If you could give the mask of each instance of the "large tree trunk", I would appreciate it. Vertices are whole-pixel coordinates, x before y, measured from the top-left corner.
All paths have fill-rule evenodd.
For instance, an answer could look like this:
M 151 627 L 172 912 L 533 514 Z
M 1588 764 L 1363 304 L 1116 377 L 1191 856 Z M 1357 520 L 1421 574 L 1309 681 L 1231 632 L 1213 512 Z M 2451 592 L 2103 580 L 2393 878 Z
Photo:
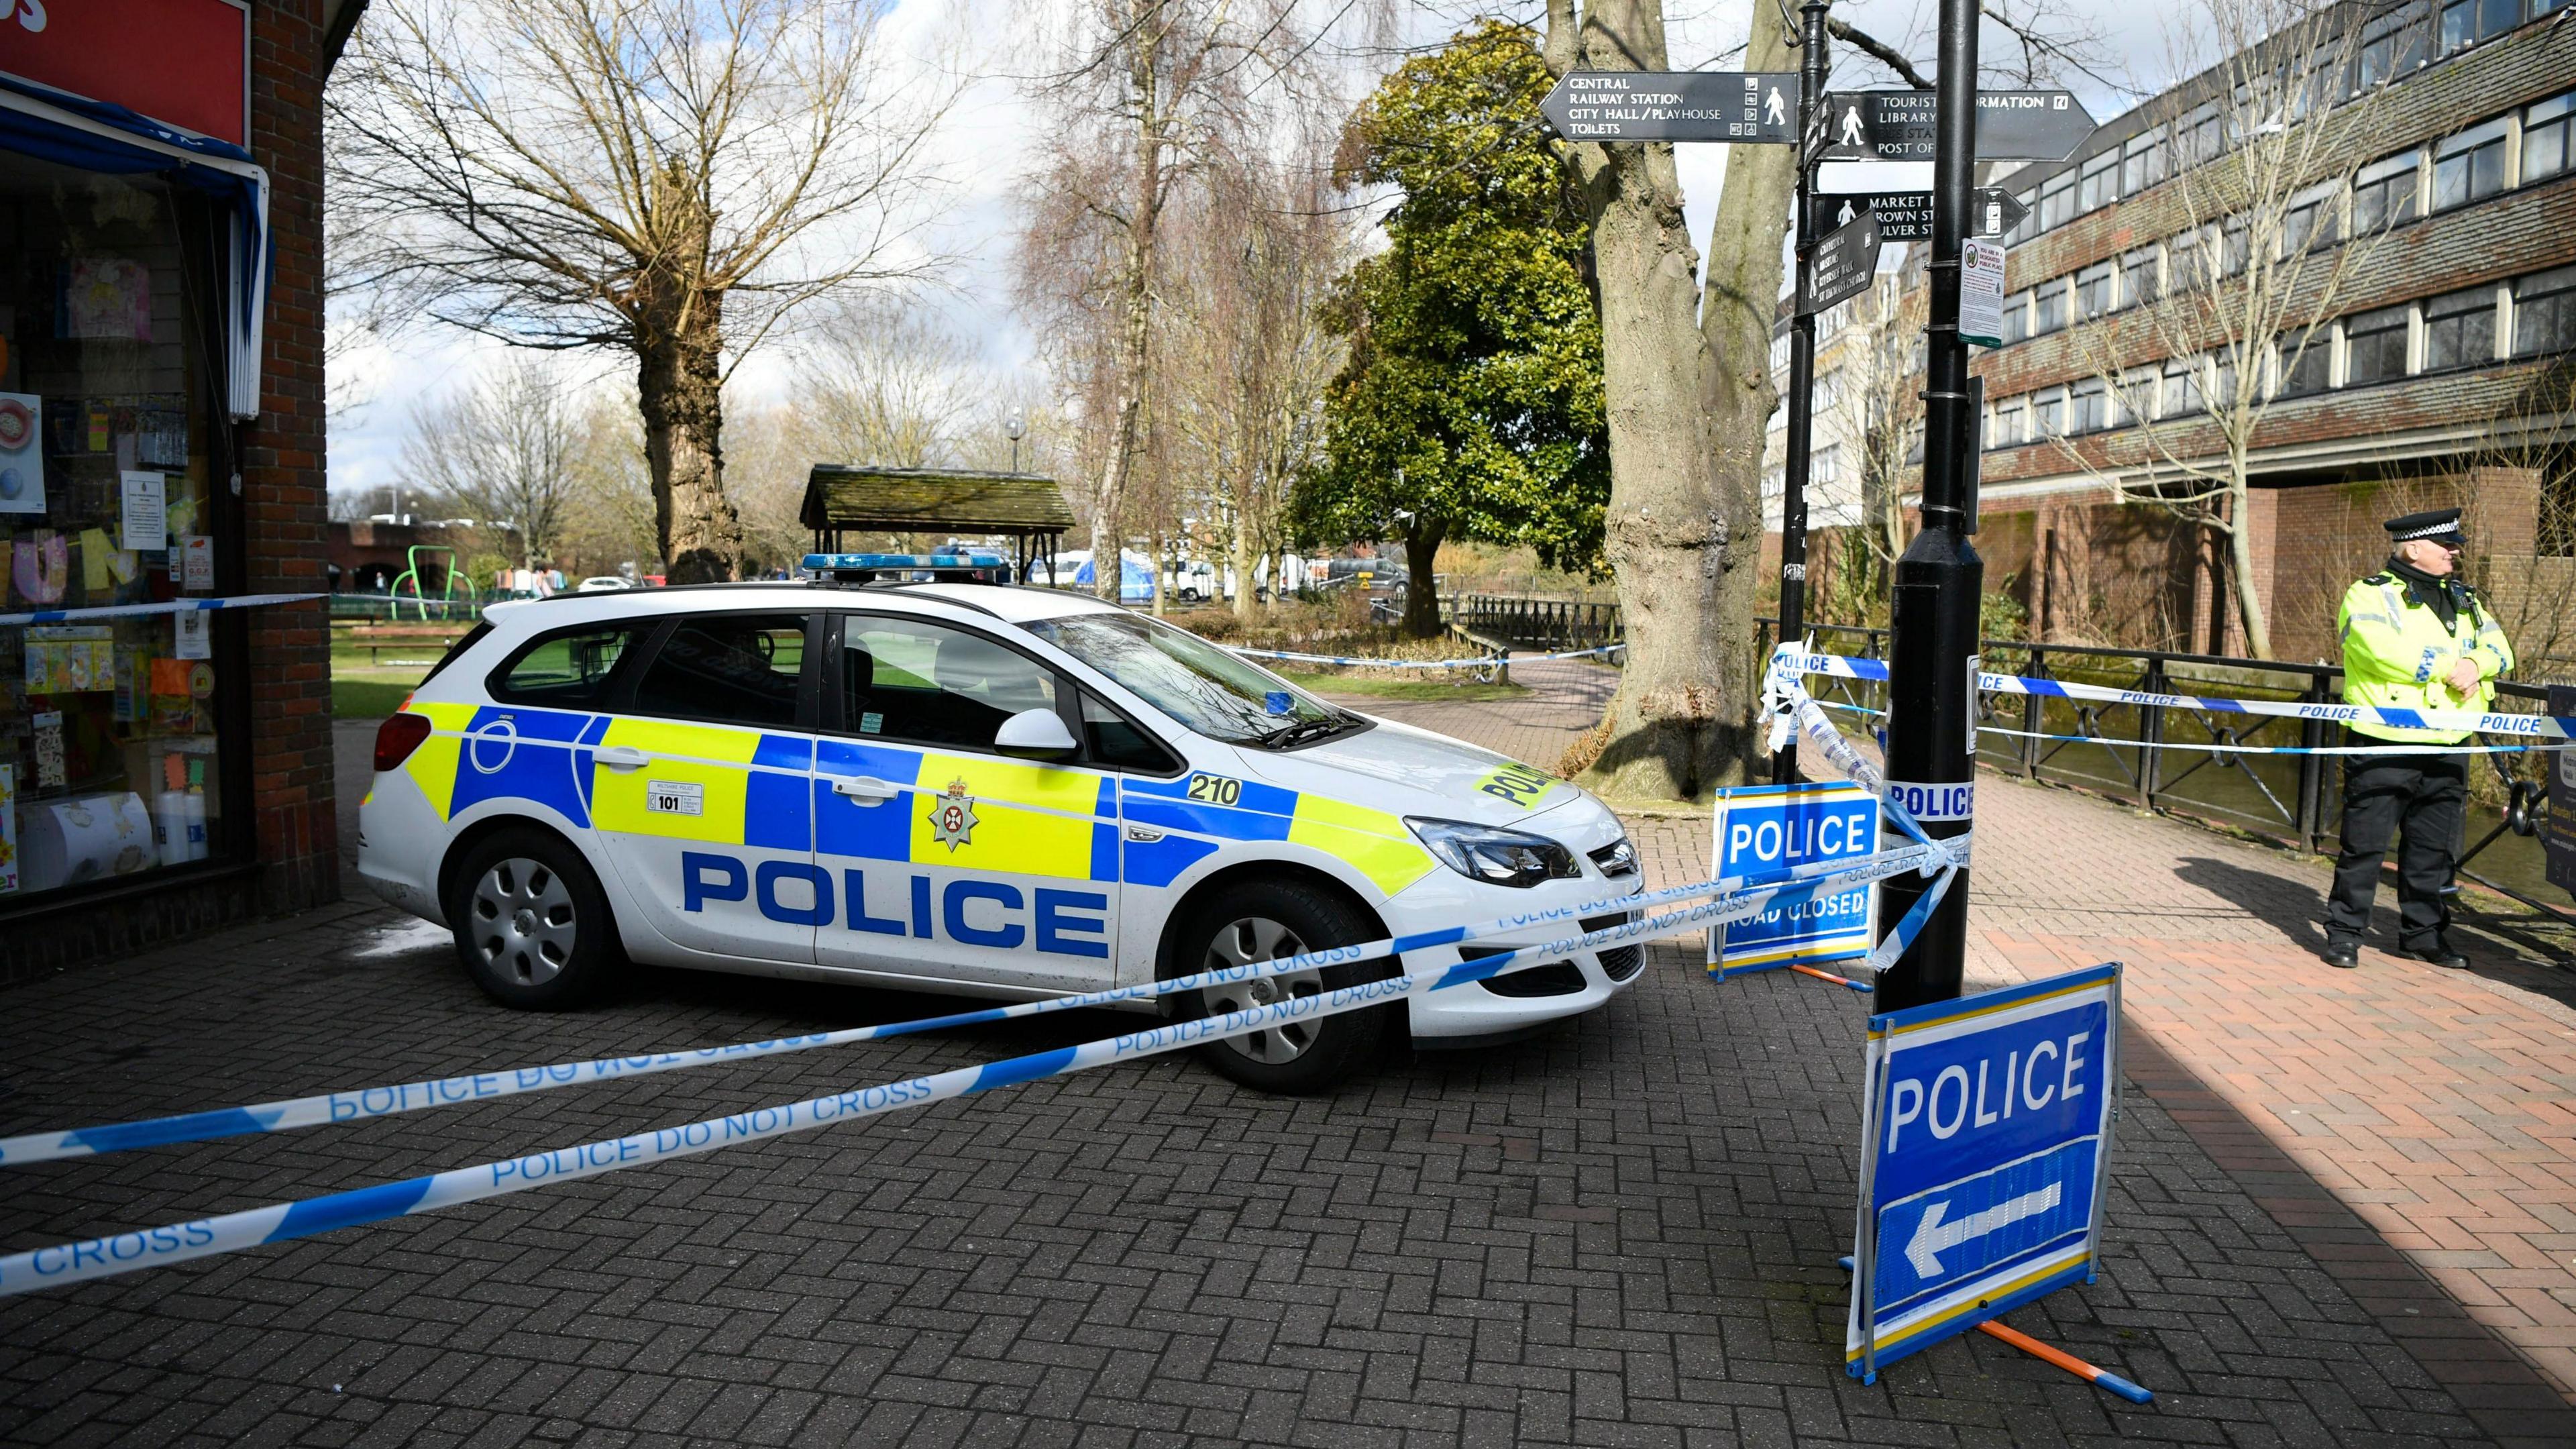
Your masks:
M 1409 575 L 1402 629 L 1409 638 L 1430 638 L 1442 633 L 1435 572 L 1437 551 L 1445 536 L 1446 524 L 1417 517 L 1404 541 Z
M 721 335 L 715 298 L 674 286 L 677 295 L 664 304 L 643 306 L 637 339 L 639 399 L 648 469 L 654 498 L 656 532 L 668 581 L 674 585 L 729 580 L 738 576 L 744 551 L 740 519 L 724 492 L 722 477 Z
M 1256 557 L 1250 506 L 1252 487 L 1239 479 L 1234 522 L 1228 560 L 1230 575 L 1234 582 L 1233 610 L 1238 620 L 1248 623 L 1254 618 L 1256 610 L 1256 582 L 1254 576 Z M 1225 584 L 1221 577 L 1218 586 L 1221 591 Z
M 1699 326 L 1698 256 L 1687 233 L 1669 144 L 1571 145 L 1572 166 L 1592 224 L 1591 247 L 1598 279 L 1613 483 L 1604 548 L 1615 575 L 1629 647 L 1622 683 L 1607 708 L 1608 739 L 1580 781 L 1600 794 L 1624 798 L 1695 798 L 1744 774 L 1752 693 L 1747 659 L 1752 562 L 1759 552 L 1759 515 L 1717 495 L 1709 407 L 1711 360 Z M 1551 69 L 1663 69 L 1667 63 L 1660 0 L 1594 0 L 1576 26 L 1572 0 L 1549 0 L 1546 51 Z M 1761 413 L 1749 433 L 1758 458 Z

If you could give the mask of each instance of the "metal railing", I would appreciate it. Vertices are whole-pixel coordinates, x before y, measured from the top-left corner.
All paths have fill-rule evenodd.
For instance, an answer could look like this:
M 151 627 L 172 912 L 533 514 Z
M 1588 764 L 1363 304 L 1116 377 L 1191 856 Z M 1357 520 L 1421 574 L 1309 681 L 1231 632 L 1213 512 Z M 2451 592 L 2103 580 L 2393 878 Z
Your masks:
M 2338 846 L 2343 757 L 2319 754 L 2262 755 L 2175 748 L 2180 745 L 2296 746 L 2309 751 L 2341 743 L 2341 728 L 2329 721 L 1980 690 L 1978 725 L 2013 732 L 1980 734 L 1979 762 L 2030 779 L 2074 786 L 2149 809 L 2196 816 L 2311 853 L 2332 853 Z M 1983 671 L 2099 685 L 2145 693 L 2296 702 L 2339 702 L 2340 666 L 2008 640 L 1985 640 L 1980 643 Z M 2461 876 L 2555 915 L 2564 911 L 2469 869 L 2469 862 L 2507 835 L 2537 835 L 2546 806 L 2542 776 L 2555 754 L 2485 755 L 2505 791 L 2503 818 L 2460 854 Z M 1883 710 L 1887 686 L 1880 682 L 1811 675 L 1807 686 L 1820 704 Z M 1816 624 L 1809 631 L 1824 652 L 1884 659 L 1887 629 Z M 2507 681 L 2499 683 L 2497 709 L 2537 713 L 2546 710 L 2546 687 Z M 1757 619 L 1758 657 L 1768 657 L 1777 619 Z
M 1555 650 L 1599 647 L 1625 639 L 1619 604 L 1473 594 L 1442 599 L 1443 621 L 1506 642 L 1515 647 Z

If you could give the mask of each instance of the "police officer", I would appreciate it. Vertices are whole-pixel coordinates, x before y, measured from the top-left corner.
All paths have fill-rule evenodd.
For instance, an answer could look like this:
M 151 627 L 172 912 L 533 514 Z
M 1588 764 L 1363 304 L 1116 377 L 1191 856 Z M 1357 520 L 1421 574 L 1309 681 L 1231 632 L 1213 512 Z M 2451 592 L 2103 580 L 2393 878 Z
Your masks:
M 2485 709 L 2495 692 L 2494 680 L 2513 666 L 2511 646 L 2489 607 L 2456 573 L 2463 541 L 2457 508 L 2411 514 L 2385 522 L 2393 544 L 2388 566 L 2349 587 L 2339 609 L 2346 703 L 2388 709 L 2458 711 Z M 2352 744 L 2420 744 L 2424 752 L 2347 756 L 2340 854 L 2326 908 L 2327 964 L 2354 968 L 2392 830 L 2399 836 L 2400 947 L 2406 955 L 2452 969 L 2468 965 L 2446 940 L 2447 901 L 2466 795 L 2468 755 L 2440 751 L 2471 738 L 2473 731 L 2405 728 L 2369 720 L 2349 725 Z

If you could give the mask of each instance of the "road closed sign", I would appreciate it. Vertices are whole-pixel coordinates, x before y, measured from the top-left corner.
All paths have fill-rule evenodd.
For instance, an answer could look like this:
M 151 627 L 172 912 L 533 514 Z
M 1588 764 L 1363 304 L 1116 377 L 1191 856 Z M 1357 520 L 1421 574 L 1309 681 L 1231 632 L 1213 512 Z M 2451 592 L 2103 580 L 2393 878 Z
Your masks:
M 1877 1016 L 1869 1026 L 1861 1186 L 1847 1342 L 1848 1371 L 1868 1381 L 1885 1365 L 2066 1285 L 2094 1277 L 2117 1084 L 2120 966 L 2111 963 L 2026 984 Z
M 1720 879 L 1825 862 L 1864 859 L 1877 851 L 1880 808 L 1877 799 L 1859 785 L 1841 782 L 1733 789 L 1722 793 L 1715 815 L 1713 854 Z M 1756 917 L 1709 928 L 1707 973 L 1720 979 L 1746 972 L 1866 956 L 1875 941 L 1875 888 L 1862 884 L 1828 894 L 1778 897 Z

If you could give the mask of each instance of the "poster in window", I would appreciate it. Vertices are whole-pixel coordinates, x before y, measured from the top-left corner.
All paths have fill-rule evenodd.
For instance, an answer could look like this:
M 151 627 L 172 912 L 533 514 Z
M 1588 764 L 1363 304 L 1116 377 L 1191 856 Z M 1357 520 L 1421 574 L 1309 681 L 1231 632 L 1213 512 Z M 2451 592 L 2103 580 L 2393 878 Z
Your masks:
M 0 393 L 0 514 L 44 514 L 47 510 L 41 439 L 42 399 L 34 395 Z
M 151 278 L 148 266 L 128 258 L 76 258 L 65 264 L 61 317 L 62 335 L 70 339 L 123 339 L 147 342 L 151 340 Z
M 164 474 L 156 471 L 129 471 L 121 473 L 121 547 L 129 550 L 164 551 L 169 547 L 165 513 L 166 499 Z
M 15 765 L 0 763 L 0 894 L 13 893 L 20 887 L 16 843 Z
M 191 610 L 174 615 L 174 636 L 173 657 L 184 660 L 201 660 L 212 659 L 211 642 L 205 613 Z

